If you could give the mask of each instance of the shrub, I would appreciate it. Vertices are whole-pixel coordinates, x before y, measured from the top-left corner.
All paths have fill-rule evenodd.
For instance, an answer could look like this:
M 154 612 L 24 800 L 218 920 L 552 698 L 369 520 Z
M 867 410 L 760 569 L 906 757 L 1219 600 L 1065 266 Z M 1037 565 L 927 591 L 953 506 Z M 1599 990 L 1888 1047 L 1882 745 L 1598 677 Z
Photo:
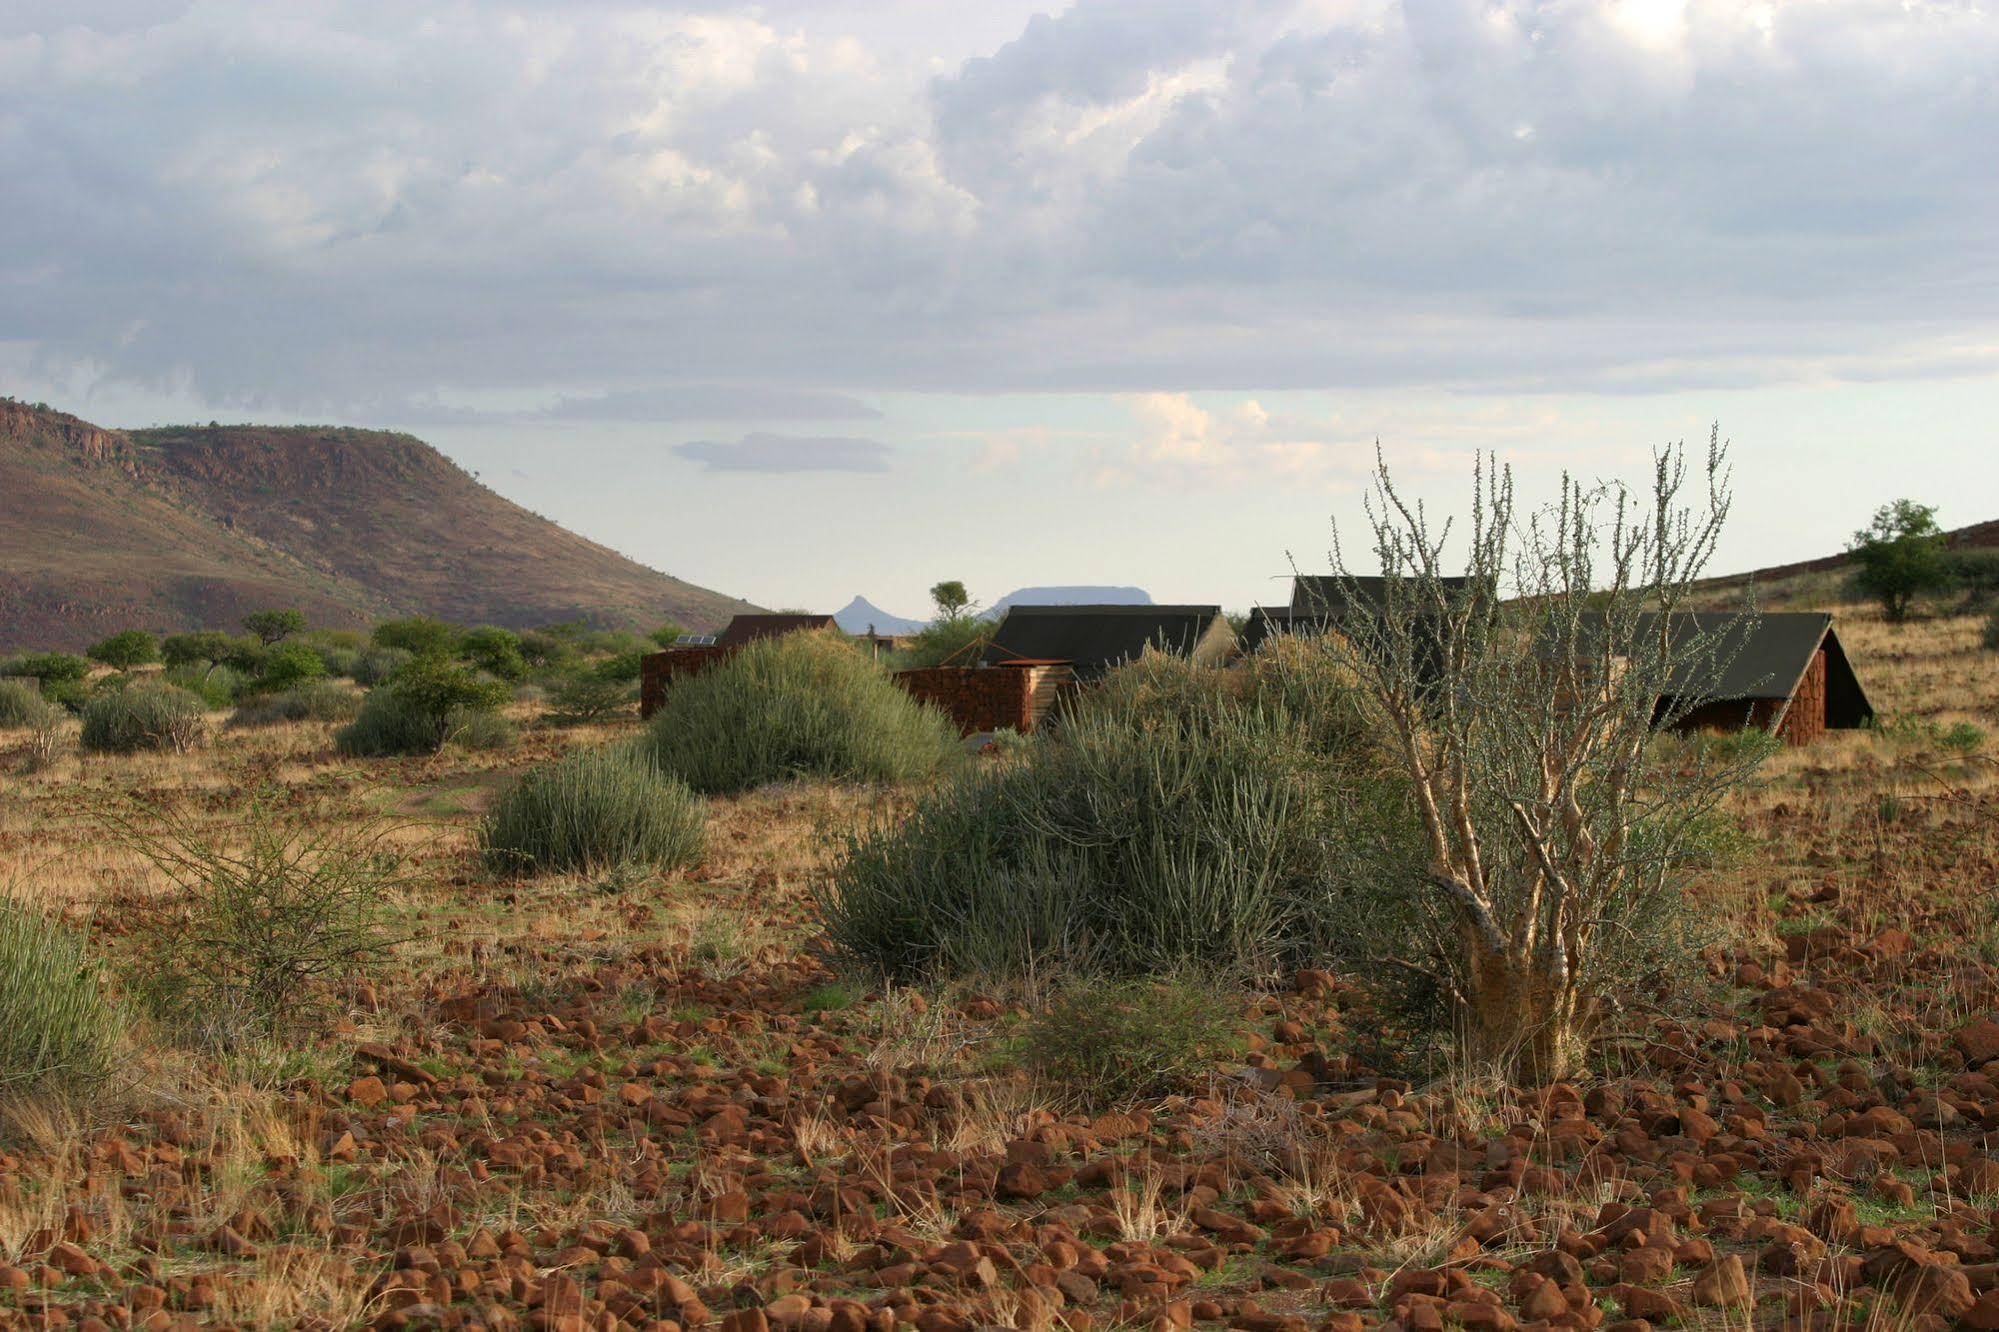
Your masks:
M 339 722 L 353 720 L 361 710 L 363 695 L 351 688 L 324 680 L 305 683 L 280 693 L 263 696 L 238 708 L 228 723 L 230 727 L 251 727 L 300 722 Z
M 1210 1069 L 1233 1035 L 1229 998 L 1222 990 L 1190 975 L 1161 978 L 1075 978 L 1057 989 L 1045 1005 L 1023 1025 L 1023 1062 L 1092 1107 L 1121 1104 L 1168 1092 L 1195 1080 Z
M 1185 688 L 1149 689 L 1146 680 L 1113 682 L 1056 730 L 1030 738 L 1017 759 L 983 768 L 921 798 L 906 819 L 850 837 L 846 862 L 820 893 L 820 909 L 835 946 L 851 960 L 894 977 L 954 975 L 1022 977 L 1053 969 L 1132 976 L 1192 968 L 1251 971 L 1308 961 L 1318 946 L 1312 905 L 1325 889 L 1329 843 L 1358 835 L 1395 839 L 1403 804 L 1373 786 L 1360 761 L 1313 751 L 1308 729 L 1280 710 L 1244 706 L 1225 673 L 1186 667 Z M 1172 681 L 1171 671 L 1147 665 L 1142 673 L 1154 684 Z
M 568 675 L 555 685 L 549 697 L 550 709 L 547 720 L 557 724 L 582 724 L 598 722 L 628 711 L 637 695 L 629 682 L 604 678 L 591 670 Z
M 266 691 L 283 691 L 323 677 L 327 670 L 318 651 L 306 644 L 293 642 L 277 644 L 265 654 L 258 683 Z
M 123 1028 L 118 1014 L 106 997 L 99 971 L 82 938 L 45 914 L 0 893 L 0 1094 L 44 1090 L 72 1090 L 101 1081 L 111 1073 Z
M 231 706 L 247 683 L 242 674 L 227 666 L 196 662 L 171 668 L 164 675 L 164 681 L 198 696 L 209 709 L 219 710 Z
M 674 685 L 650 726 L 647 739 L 660 767 L 704 794 L 740 792 L 772 781 L 806 776 L 851 781 L 904 781 L 931 775 L 962 752 L 956 730 L 942 714 L 913 702 L 882 669 L 828 634 L 795 633 L 752 642 L 726 661 Z
M 336 678 L 351 678 L 355 673 L 363 657 L 362 649 L 346 645 L 326 643 L 314 643 L 311 648 L 319 658 L 325 675 Z
M 415 616 L 402 619 L 382 622 L 373 629 L 372 640 L 377 647 L 401 649 L 415 656 L 446 656 L 457 651 L 462 631 L 456 626 L 430 617 Z
M 512 740 L 511 726 L 494 713 L 509 697 L 504 684 L 480 679 L 462 666 L 434 657 L 413 658 L 394 679 L 367 694 L 353 722 L 334 735 L 339 752 L 352 756 L 420 755 L 438 752 L 449 740 L 458 739 L 469 748 L 495 748 Z
M 669 618 L 647 635 L 650 642 L 661 648 L 671 647 L 683 636 L 689 632 L 684 625 L 677 621 Z
M 148 750 L 183 752 L 200 744 L 206 736 L 205 710 L 200 699 L 185 689 L 163 684 L 143 684 L 93 697 L 83 708 L 81 742 L 83 749 L 98 753 L 129 753 Z
M 495 873 L 515 875 L 603 871 L 629 865 L 674 868 L 695 863 L 704 847 L 704 820 L 701 802 L 683 783 L 660 774 L 649 757 L 628 747 L 589 749 L 531 771 L 501 797 L 479 828 L 478 841 L 488 865 Z
M 948 664 L 967 665 L 975 663 L 986 640 L 991 636 L 996 625 L 991 620 L 970 616 L 953 619 L 939 619 L 915 633 L 909 646 L 896 655 L 895 665 L 901 669 L 920 669 Z
M 601 679 L 624 683 L 636 683 L 641 677 L 643 660 L 648 652 L 636 649 L 613 654 L 594 663 L 590 668 L 591 673 Z
M 226 844 L 185 816 L 149 810 L 109 818 L 112 837 L 156 866 L 174 886 L 154 912 L 140 916 L 132 986 L 158 1017 L 207 1044 L 233 1045 L 247 1037 L 281 1037 L 307 1030 L 337 1002 L 338 987 L 366 974 L 391 946 L 387 923 L 391 898 L 404 882 L 401 859 L 387 826 L 339 820 L 318 829 L 303 822 L 282 823 L 259 804 Z
M 91 646 L 86 653 L 89 658 L 122 671 L 128 671 L 135 666 L 150 663 L 159 659 L 159 647 L 152 635 L 142 630 L 130 629 L 112 635 Z
M 524 679 L 527 673 L 527 663 L 522 653 L 520 639 L 512 631 L 494 626 L 481 626 L 465 633 L 459 645 L 459 654 L 476 668 L 504 681 L 515 682 Z
M 375 648 L 362 653 L 350 673 L 355 682 L 365 687 L 372 687 L 390 680 L 413 660 L 413 654 L 401 648 Z
M 0 730 L 15 729 L 33 729 L 58 723 L 64 715 L 63 710 L 43 698 L 39 690 L 23 681 L 0 678 Z
M 1987 615 L 1981 634 L 1981 641 L 1984 648 L 1989 651 L 1999 651 L 1999 606 Z

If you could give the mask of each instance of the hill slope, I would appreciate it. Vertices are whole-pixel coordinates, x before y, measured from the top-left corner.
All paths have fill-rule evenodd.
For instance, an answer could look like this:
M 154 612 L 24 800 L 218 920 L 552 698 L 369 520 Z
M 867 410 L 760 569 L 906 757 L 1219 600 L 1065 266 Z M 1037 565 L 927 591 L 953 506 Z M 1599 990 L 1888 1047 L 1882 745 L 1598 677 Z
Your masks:
M 464 622 L 525 626 L 575 618 L 604 626 L 647 628 L 668 617 L 706 629 L 750 605 L 659 573 L 528 512 L 486 488 L 430 447 L 407 435 L 340 428 L 206 427 L 123 432 L 96 427 L 73 416 L 0 400 L 0 646 L 75 647 L 120 628 L 230 627 L 248 610 L 296 605 L 318 625 L 361 625 L 386 616 L 421 612 Z

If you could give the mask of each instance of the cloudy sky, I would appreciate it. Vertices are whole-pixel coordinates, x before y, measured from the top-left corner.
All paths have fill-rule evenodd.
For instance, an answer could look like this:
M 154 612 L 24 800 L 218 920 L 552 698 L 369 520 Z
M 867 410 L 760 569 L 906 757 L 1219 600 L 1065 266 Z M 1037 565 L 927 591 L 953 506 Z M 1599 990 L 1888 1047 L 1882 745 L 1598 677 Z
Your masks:
M 1314 564 L 1334 515 L 1350 518 L 1376 443 L 1415 488 L 1442 501 L 1464 493 L 1474 449 L 1497 448 L 1532 491 L 1559 470 L 1637 476 L 1652 446 L 1722 428 L 1734 441 L 1740 504 L 1722 562 L 1735 567 L 1828 552 L 1888 497 L 1929 499 L 1952 524 L 1999 517 L 1999 16 L 1984 0 L 1493 0 L 822 0 L 664 5 L 565 0 L 0 0 L 0 389 L 119 426 L 179 420 L 336 421 L 413 429 L 512 498 L 663 569 L 767 604 L 833 608 L 857 592 L 911 614 L 937 577 L 960 576 L 988 600 L 1027 582 L 1139 583 L 1164 600 L 1280 600 L 1289 551 Z

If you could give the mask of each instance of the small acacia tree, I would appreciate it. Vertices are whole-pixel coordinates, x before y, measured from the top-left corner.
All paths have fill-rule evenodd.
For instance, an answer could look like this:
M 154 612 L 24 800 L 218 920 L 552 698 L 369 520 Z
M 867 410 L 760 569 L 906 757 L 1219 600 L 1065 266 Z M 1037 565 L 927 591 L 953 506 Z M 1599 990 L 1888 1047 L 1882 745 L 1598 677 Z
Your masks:
M 1878 601 L 1890 623 L 1905 622 L 1916 596 L 1945 589 L 1952 581 L 1945 559 L 1944 533 L 1935 521 L 1935 508 L 1902 498 L 1877 510 L 1869 526 L 1856 533 L 1848 548 L 1855 568 L 1853 584 Z
M 1335 541 L 1333 564 L 1346 608 L 1323 647 L 1343 659 L 1405 778 L 1427 865 L 1386 856 L 1377 874 L 1349 874 L 1346 911 L 1352 960 L 1405 971 L 1443 1000 L 1468 1062 L 1526 1082 L 1569 1076 L 1593 1030 L 1675 949 L 1667 934 L 1702 829 L 1721 797 L 1746 776 L 1754 756 L 1691 753 L 1663 763 L 1652 732 L 1703 704 L 1698 682 L 1718 679 L 1744 624 L 1703 633 L 1675 615 L 1710 556 L 1730 503 L 1723 446 L 1711 439 L 1704 497 L 1683 505 L 1687 469 L 1677 448 L 1659 454 L 1649 497 L 1565 477 L 1558 502 L 1521 520 L 1509 471 L 1481 462 L 1466 539 L 1466 578 L 1445 576 L 1442 557 L 1451 524 L 1435 529 L 1420 506 L 1406 503 L 1381 465 L 1367 508 L 1383 580 L 1364 584 L 1347 574 Z
M 929 590 L 940 619 L 947 622 L 955 622 L 968 614 L 974 607 L 964 581 L 953 579 L 938 582 Z
M 278 643 L 294 634 L 303 633 L 307 627 L 307 619 L 301 611 L 294 609 L 274 609 L 254 612 L 242 617 L 241 626 L 267 647 Z

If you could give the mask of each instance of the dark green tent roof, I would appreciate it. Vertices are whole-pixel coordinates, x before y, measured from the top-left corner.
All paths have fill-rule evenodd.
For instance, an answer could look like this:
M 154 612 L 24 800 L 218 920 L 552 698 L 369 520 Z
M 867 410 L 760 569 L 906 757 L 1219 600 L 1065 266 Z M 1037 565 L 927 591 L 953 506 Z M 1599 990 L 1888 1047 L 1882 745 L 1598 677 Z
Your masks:
M 1148 647 L 1182 656 L 1192 656 L 1208 642 L 1228 643 L 1227 623 L 1218 605 L 1098 605 L 1012 606 L 998 627 L 982 659 L 989 665 L 1018 660 L 1066 661 L 1072 664 L 1084 679 L 1136 658 Z
M 1827 726 L 1838 730 L 1862 726 L 1874 714 L 1832 627 L 1832 616 L 1818 612 L 1750 613 L 1716 612 L 1680 612 L 1669 617 L 1666 632 L 1668 645 L 1683 645 L 1696 638 L 1711 639 L 1715 649 L 1679 663 L 1667 689 L 1673 698 L 1715 701 L 1786 700 L 1792 696 L 1822 645 L 1827 657 Z M 1640 616 L 1635 632 L 1647 637 L 1658 632 L 1658 615 L 1650 613 Z
M 1354 577 L 1350 578 L 1339 575 L 1295 575 L 1289 611 L 1293 617 L 1338 618 L 1349 611 L 1349 590 L 1371 609 L 1384 604 L 1388 579 L 1380 576 Z M 1447 592 L 1455 592 L 1469 585 L 1468 577 L 1439 577 L 1437 582 Z M 1405 586 L 1413 584 L 1413 580 L 1404 579 Z

